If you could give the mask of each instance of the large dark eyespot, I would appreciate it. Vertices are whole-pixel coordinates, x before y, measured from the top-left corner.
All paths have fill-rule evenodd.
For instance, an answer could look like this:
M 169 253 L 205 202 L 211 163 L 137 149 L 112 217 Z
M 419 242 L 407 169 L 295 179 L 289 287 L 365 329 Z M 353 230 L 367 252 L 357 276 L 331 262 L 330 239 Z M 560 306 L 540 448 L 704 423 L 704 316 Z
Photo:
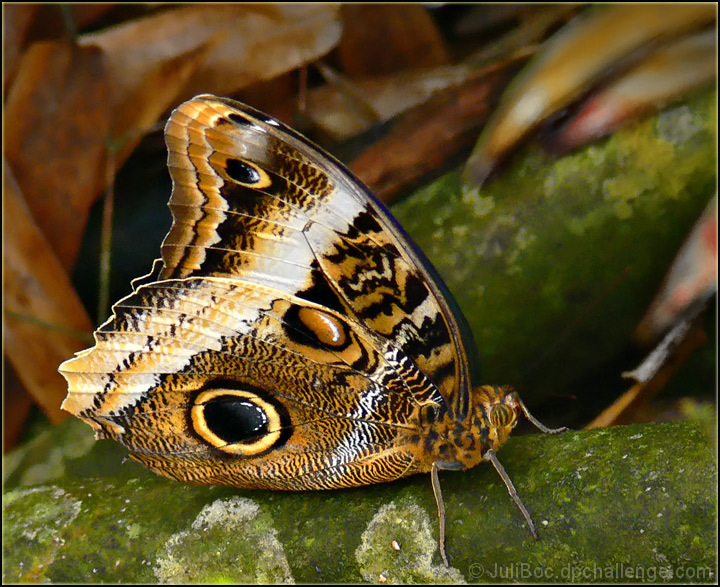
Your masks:
M 207 426 L 217 436 L 227 443 L 251 443 L 257 440 L 259 436 L 267 433 L 269 419 L 264 409 L 259 405 L 247 398 L 230 395 L 222 395 L 209 400 L 204 407 L 204 415 Z
M 206 441 L 214 447 L 229 453 L 250 456 L 256 455 L 286 441 L 290 429 L 288 414 L 284 407 L 265 393 L 250 387 L 246 389 L 236 389 L 220 387 L 205 390 L 198 394 L 191 409 L 191 419 L 194 430 Z
M 255 167 L 241 160 L 228 158 L 226 162 L 226 169 L 228 176 L 239 183 L 246 185 L 255 185 L 261 182 L 262 176 L 259 170 Z

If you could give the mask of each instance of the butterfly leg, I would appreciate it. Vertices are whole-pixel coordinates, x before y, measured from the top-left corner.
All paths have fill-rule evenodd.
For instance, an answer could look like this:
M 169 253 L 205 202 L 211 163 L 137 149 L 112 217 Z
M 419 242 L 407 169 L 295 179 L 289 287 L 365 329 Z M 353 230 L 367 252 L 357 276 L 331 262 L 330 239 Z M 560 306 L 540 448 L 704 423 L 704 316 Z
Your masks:
M 529 513 L 522 502 L 513 484 L 502 465 L 499 461 L 494 450 L 488 449 L 483 456 L 484 459 L 491 462 L 503 481 L 511 497 L 525 518 L 532 536 L 535 540 L 539 540 L 535 525 Z
M 437 462 L 433 462 L 431 470 L 431 480 L 438 511 L 439 525 L 439 549 L 441 557 L 446 567 L 449 567 L 449 563 L 445 551 L 445 512 L 444 503 L 440 486 L 438 472 L 439 467 Z
M 431 474 L 431 480 L 438 511 L 439 525 L 439 549 L 442 560 L 446 567 L 450 567 L 445 550 L 445 509 L 441 491 L 438 473 L 439 470 L 457 470 L 462 468 L 461 464 L 457 462 L 449 462 L 437 461 L 432 463 Z

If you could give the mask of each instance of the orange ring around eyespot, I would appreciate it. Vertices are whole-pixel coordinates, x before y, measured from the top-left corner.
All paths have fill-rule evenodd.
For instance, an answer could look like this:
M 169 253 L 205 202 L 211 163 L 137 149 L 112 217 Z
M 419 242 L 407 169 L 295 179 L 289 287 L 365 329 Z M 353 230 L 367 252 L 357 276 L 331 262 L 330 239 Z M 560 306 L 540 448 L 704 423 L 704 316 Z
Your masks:
M 281 435 L 281 421 L 280 416 L 276 408 L 256 394 L 248 391 L 222 388 L 204 391 L 197 396 L 195 404 L 191 409 L 191 417 L 194 430 L 212 446 L 227 453 L 248 456 L 253 456 L 270 448 L 277 442 Z M 229 444 L 212 432 L 208 426 L 204 414 L 204 404 L 220 396 L 234 396 L 246 399 L 250 401 L 261 409 L 268 419 L 268 428 L 272 431 L 262 436 L 258 441 L 249 444 L 237 443 Z

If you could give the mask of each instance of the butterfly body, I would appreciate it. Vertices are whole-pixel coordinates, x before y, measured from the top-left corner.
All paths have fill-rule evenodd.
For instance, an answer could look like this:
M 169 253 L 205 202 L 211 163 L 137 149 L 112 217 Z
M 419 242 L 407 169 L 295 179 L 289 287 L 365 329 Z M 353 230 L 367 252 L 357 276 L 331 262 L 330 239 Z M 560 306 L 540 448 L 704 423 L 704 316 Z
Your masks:
M 90 423 L 100 438 L 114 438 L 129 448 L 131 456 L 164 476 L 191 482 L 277 490 L 328 489 L 384 482 L 422 472 L 473 467 L 503 444 L 525 407 L 511 388 L 478 385 L 473 336 L 439 276 L 385 208 L 343 166 L 286 126 L 242 104 L 212 96 L 198 96 L 173 111 L 165 130 L 173 189 L 169 204 L 174 222 L 151 274 L 133 283 L 133 292 L 113 306 L 113 314 L 95 333 L 96 345 L 60 365 L 70 387 L 63 408 Z

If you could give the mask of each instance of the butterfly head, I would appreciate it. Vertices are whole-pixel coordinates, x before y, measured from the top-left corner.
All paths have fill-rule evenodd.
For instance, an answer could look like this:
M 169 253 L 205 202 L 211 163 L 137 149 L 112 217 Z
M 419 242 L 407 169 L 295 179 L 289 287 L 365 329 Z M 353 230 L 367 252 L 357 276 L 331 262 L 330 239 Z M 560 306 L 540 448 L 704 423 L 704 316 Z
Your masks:
M 475 388 L 473 395 L 476 419 L 487 427 L 487 447 L 496 451 L 504 444 L 517 423 L 519 416 L 523 413 L 522 404 L 516 391 L 511 386 L 494 386 L 486 385 Z
M 427 462 L 443 462 L 443 468 L 454 468 L 447 465 L 454 462 L 459 468 L 466 469 L 474 467 L 483 460 L 486 452 L 490 449 L 497 451 L 506 441 L 516 424 L 519 416 L 524 411 L 517 392 L 510 386 L 481 386 L 473 389 L 471 393 L 471 409 L 466 418 L 458 418 L 450 412 L 445 413 L 443 419 L 431 425 L 433 430 L 426 435 L 426 450 L 430 457 Z

